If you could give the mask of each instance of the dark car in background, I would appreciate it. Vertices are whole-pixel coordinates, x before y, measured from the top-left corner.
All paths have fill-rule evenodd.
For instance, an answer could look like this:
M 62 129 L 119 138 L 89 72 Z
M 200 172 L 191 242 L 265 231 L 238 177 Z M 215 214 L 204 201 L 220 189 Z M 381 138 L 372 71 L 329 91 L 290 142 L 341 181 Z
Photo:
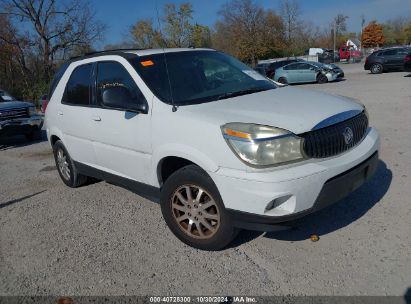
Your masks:
M 395 47 L 391 48 L 381 49 L 374 52 L 367 57 L 364 66 L 364 70 L 370 70 L 372 74 L 377 74 L 381 73 L 385 71 L 400 70 L 404 70 L 404 63 L 405 57 L 411 53 L 411 47 Z
M 41 129 L 43 125 L 43 118 L 37 114 L 34 104 L 17 100 L 11 95 L 4 91 L 0 90 L 0 137 L 5 136 L 9 136 L 21 134 L 26 136 L 27 139 L 32 140 L 41 139 Z
M 404 71 L 409 72 L 411 72 L 411 52 L 405 56 L 404 61 Z
M 275 74 L 275 70 L 291 63 L 296 62 L 303 61 L 305 60 L 301 59 L 295 58 L 297 59 L 293 59 L 281 60 L 277 61 L 268 63 L 257 64 L 255 68 L 254 69 L 261 74 L 269 78 L 274 79 Z

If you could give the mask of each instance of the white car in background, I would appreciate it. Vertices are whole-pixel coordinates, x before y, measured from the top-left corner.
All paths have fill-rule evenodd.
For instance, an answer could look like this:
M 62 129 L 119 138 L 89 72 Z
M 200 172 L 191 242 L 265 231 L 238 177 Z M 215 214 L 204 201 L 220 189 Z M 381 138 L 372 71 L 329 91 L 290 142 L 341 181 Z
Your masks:
M 162 50 L 120 50 L 93 53 L 71 60 L 59 70 L 53 83 L 46 115 L 47 134 L 54 152 L 57 168 L 64 183 L 72 188 L 83 185 L 89 177 L 101 179 L 136 190 L 144 196 L 160 201 L 164 218 L 173 233 L 187 245 L 206 250 L 217 250 L 225 247 L 241 228 L 248 229 L 270 230 L 275 224 L 298 218 L 324 207 L 342 198 L 365 182 L 374 172 L 378 162 L 379 137 L 377 131 L 368 125 L 368 117 L 364 106 L 351 100 L 318 92 L 288 87 L 279 88 L 274 83 L 234 58 L 220 52 L 208 49 L 166 49 Z

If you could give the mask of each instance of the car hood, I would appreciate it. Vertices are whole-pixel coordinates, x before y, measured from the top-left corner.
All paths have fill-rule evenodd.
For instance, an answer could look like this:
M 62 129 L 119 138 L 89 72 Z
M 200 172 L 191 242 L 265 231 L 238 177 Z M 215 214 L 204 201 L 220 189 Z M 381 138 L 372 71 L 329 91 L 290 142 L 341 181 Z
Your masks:
M 27 107 L 33 106 L 33 104 L 28 102 L 18 101 L 7 101 L 5 102 L 0 102 L 0 110 L 3 110 Z
M 296 134 L 300 134 L 314 129 L 339 122 L 361 112 L 364 108 L 362 105 L 348 98 L 328 94 L 312 90 L 286 87 L 262 92 L 196 105 L 181 107 L 178 112 L 184 112 L 188 111 L 198 119 L 204 119 L 221 125 L 231 122 L 239 122 L 261 124 L 280 128 L 288 130 Z

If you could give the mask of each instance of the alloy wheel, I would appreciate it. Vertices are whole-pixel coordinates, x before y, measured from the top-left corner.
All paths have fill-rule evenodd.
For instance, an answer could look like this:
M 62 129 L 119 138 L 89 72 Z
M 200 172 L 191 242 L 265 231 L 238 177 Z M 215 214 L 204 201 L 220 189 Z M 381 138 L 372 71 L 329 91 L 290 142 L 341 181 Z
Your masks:
M 61 174 L 65 180 L 70 180 L 70 168 L 67 159 L 67 157 L 64 152 L 60 147 L 57 151 L 57 162 L 59 170 Z
M 172 216 L 177 223 L 179 228 L 186 234 L 191 237 L 197 239 L 208 239 L 214 236 L 220 226 L 220 211 L 216 203 L 210 194 L 201 187 L 194 185 L 183 185 L 176 189 L 172 196 L 171 201 Z

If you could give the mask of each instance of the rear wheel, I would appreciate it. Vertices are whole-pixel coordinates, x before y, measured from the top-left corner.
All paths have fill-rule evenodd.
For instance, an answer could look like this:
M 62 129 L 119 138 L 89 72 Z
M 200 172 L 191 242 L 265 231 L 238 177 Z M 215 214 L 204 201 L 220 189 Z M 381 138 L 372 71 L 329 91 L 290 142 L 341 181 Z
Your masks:
M 29 131 L 30 132 L 25 134 L 26 139 L 30 141 L 41 140 L 42 138 L 42 134 L 41 130 L 36 127 L 34 127 Z
M 53 152 L 58 172 L 61 178 L 66 185 L 73 188 L 79 187 L 87 182 L 87 177 L 83 175 L 79 174 L 72 159 L 71 158 L 62 142 L 59 140 L 53 145 Z
M 233 226 L 225 208 L 217 188 L 206 172 L 194 165 L 189 165 L 173 173 L 166 181 L 163 187 L 161 195 L 161 208 L 163 216 L 167 224 L 176 237 L 188 245 L 203 250 L 218 250 L 223 248 L 230 243 L 235 236 L 237 231 Z
M 328 78 L 323 74 L 321 73 L 317 75 L 317 82 L 320 84 L 326 83 L 328 82 Z
M 288 84 L 288 82 L 286 78 L 284 77 L 280 77 L 278 80 L 278 82 L 284 84 Z
M 371 67 L 371 69 L 370 69 L 372 74 L 379 74 L 383 72 L 383 67 L 382 65 L 378 63 L 374 63 Z

